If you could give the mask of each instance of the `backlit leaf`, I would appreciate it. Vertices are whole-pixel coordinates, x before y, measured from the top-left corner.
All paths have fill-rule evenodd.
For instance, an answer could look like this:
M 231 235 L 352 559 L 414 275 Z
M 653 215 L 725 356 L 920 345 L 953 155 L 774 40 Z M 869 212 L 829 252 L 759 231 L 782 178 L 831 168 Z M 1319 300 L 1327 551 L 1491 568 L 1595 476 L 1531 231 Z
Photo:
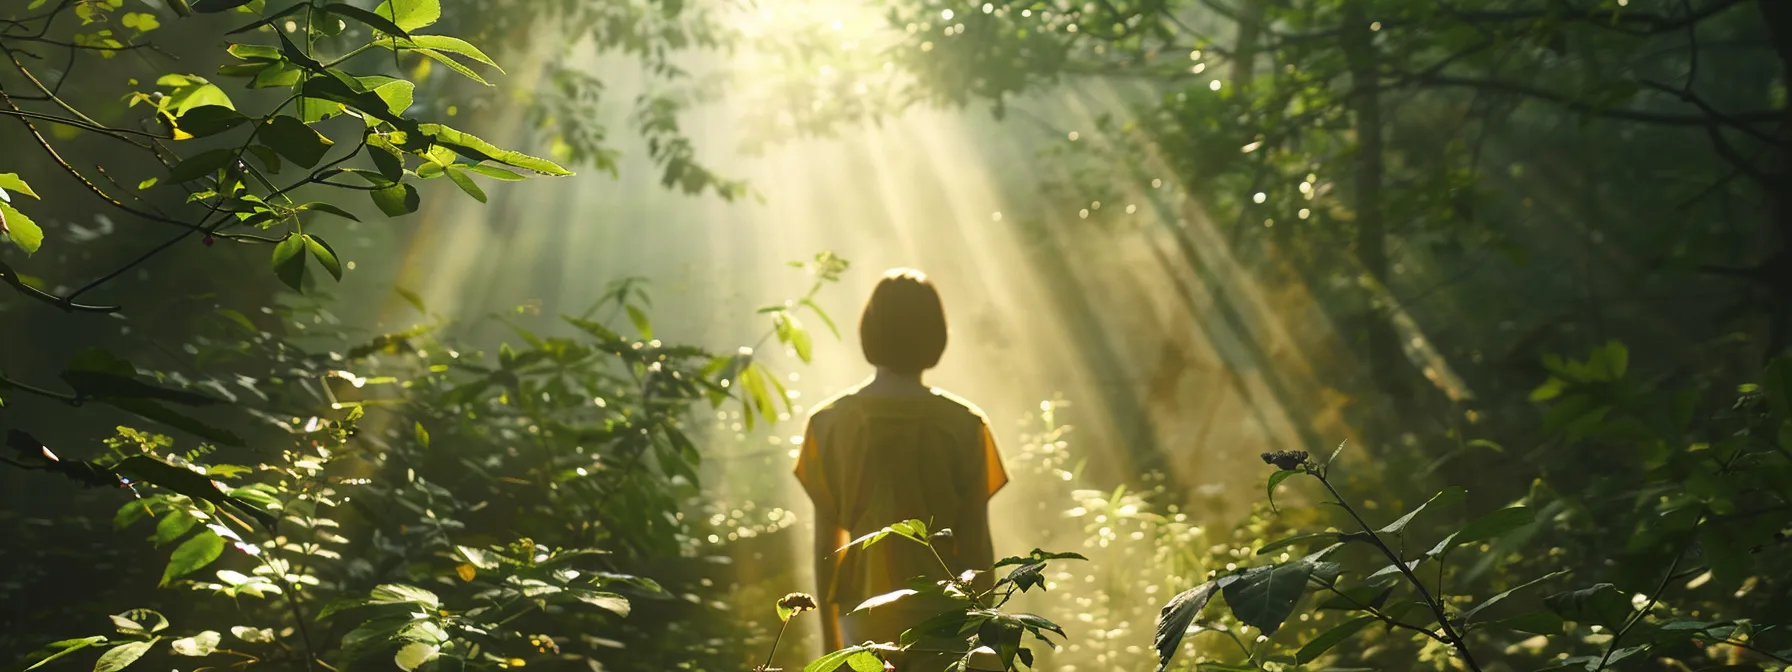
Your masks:
M 208 530 L 194 536 L 176 548 L 165 568 L 160 585 L 167 585 L 170 581 L 202 568 L 214 561 L 221 556 L 225 546 L 224 540 Z

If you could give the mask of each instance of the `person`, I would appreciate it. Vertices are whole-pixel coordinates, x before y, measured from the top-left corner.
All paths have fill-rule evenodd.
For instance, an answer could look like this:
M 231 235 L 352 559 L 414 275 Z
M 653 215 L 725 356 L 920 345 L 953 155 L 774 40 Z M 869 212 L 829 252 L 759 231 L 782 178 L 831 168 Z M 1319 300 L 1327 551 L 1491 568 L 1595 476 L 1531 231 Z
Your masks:
M 994 559 L 987 502 L 1009 481 L 987 422 L 981 410 L 956 396 L 923 383 L 922 374 L 937 365 L 947 343 L 947 324 L 940 296 L 925 274 L 909 269 L 893 269 L 878 282 L 861 315 L 859 330 L 864 357 L 876 370 L 868 380 L 819 405 L 810 416 L 795 470 L 815 509 L 814 561 L 824 640 L 828 652 L 865 641 L 899 643 L 902 632 L 952 605 L 935 596 L 910 596 L 870 610 L 852 613 L 864 600 L 904 588 L 917 576 L 933 582 L 945 578 L 942 560 L 956 576 L 969 569 L 988 570 Z M 937 535 L 938 559 L 921 544 L 893 538 L 867 548 L 840 549 L 853 539 L 910 518 L 927 522 L 929 531 L 951 529 L 951 536 Z M 898 657 L 901 671 L 939 668 L 959 655 L 912 653 Z M 988 578 L 980 575 L 973 585 L 988 588 Z

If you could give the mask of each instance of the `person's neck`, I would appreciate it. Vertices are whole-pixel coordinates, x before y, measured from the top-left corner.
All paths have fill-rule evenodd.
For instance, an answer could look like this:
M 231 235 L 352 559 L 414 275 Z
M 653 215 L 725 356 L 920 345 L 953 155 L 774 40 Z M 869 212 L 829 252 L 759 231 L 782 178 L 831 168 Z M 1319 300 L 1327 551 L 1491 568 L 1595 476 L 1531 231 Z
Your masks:
M 877 367 L 870 385 L 882 388 L 905 388 L 926 389 L 921 372 L 908 373 L 895 371 L 884 367 Z

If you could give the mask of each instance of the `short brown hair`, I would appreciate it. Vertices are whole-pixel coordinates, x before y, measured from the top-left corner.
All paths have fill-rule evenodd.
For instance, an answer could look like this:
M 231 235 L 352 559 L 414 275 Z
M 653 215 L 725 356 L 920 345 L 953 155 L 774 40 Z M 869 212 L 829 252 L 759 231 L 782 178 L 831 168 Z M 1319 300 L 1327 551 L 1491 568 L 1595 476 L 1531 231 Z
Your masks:
M 865 358 L 870 364 L 902 373 L 919 373 L 938 364 L 947 342 L 947 323 L 939 294 L 923 273 L 912 269 L 899 268 L 888 271 L 876 286 L 863 311 L 860 322 L 861 345 Z

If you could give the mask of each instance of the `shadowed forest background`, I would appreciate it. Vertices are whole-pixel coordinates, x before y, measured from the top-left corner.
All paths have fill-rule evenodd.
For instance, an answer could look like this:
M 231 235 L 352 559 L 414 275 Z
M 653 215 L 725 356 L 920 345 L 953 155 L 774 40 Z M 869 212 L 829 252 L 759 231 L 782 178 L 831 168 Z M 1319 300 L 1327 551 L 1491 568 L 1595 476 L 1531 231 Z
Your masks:
M 1014 483 L 992 501 L 998 582 L 980 595 L 958 576 L 925 577 L 913 589 L 955 595 L 960 605 L 903 637 L 990 648 L 1010 670 L 1787 670 L 1792 660 L 1792 318 L 1792 3 L 1785 0 L 850 0 L 0 0 L 0 506 L 0 663 L 6 669 L 617 670 L 881 669 L 888 646 L 821 651 L 818 624 L 794 592 L 811 592 L 809 505 L 790 475 L 808 407 L 864 378 L 855 319 L 884 267 L 922 268 L 942 290 L 953 341 L 929 382 L 978 401 L 994 427 Z M 932 543 L 925 521 L 892 521 L 871 543 Z

